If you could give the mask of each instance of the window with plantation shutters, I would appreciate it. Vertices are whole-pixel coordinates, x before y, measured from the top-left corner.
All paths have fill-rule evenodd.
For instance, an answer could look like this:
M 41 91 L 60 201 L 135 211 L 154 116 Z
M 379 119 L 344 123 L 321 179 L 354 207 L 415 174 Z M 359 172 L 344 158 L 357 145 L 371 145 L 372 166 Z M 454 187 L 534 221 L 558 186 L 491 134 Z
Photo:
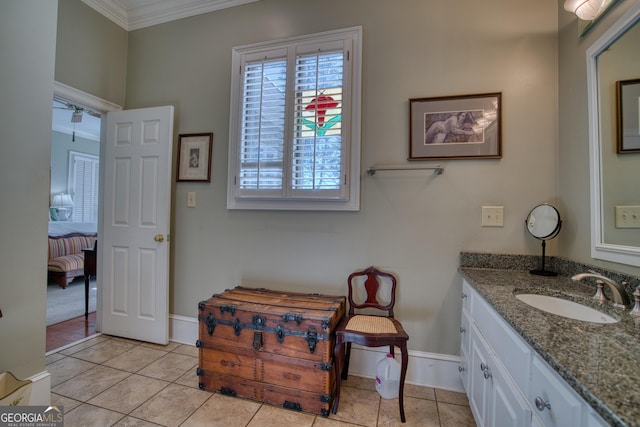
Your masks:
M 88 154 L 75 152 L 71 151 L 69 155 L 69 194 L 71 194 L 73 202 L 73 207 L 71 221 L 78 222 L 97 222 L 98 218 L 98 189 L 99 161 L 98 157 Z
M 229 209 L 350 210 L 359 210 L 361 28 L 357 27 L 273 42 L 233 48 L 228 190 L 227 205 Z

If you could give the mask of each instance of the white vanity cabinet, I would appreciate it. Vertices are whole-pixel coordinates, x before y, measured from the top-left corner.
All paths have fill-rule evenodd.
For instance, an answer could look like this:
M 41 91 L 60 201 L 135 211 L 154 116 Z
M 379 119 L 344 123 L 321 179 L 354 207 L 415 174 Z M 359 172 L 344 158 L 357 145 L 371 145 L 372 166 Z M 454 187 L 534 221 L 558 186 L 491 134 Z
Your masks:
M 579 427 L 585 425 L 595 427 L 608 425 L 594 411 L 497 313 L 465 280 L 462 289 L 461 358 L 460 375 L 467 394 L 472 412 L 479 427 L 528 426 L 543 427 Z
M 490 312 L 481 304 L 485 303 L 476 292 L 465 282 L 463 286 L 463 302 L 461 336 L 461 357 L 462 363 L 460 371 L 465 389 L 469 398 L 471 409 L 478 425 L 488 427 L 501 427 L 505 426 L 522 427 L 528 427 L 531 423 L 531 409 L 509 373 L 509 370 L 484 333 L 485 328 L 492 329 L 489 335 L 503 336 L 504 332 Z M 514 346 L 507 346 L 511 351 Z M 512 359 L 509 364 L 517 361 Z M 517 363 L 519 369 L 523 367 Z

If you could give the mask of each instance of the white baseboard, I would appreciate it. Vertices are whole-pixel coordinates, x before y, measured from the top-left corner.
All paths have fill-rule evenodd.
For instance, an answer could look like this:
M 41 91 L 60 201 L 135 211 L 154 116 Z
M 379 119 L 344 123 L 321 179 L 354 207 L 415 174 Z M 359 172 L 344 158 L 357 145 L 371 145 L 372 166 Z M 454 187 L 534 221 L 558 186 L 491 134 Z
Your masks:
M 460 365 L 460 356 L 422 352 L 409 350 L 409 365 L 407 370 L 406 383 L 420 386 L 436 388 L 459 392 L 464 392 L 458 369 Z M 370 348 L 353 345 L 351 355 L 349 373 L 354 375 L 371 378 L 375 378 L 375 370 L 377 362 L 385 357 L 387 349 L 383 348 Z M 176 342 L 193 346 L 198 338 L 198 322 L 196 318 L 174 315 L 170 315 L 170 340 Z
M 197 318 L 182 316 L 173 314 L 169 314 L 169 337 L 170 341 L 178 342 L 178 343 L 190 345 L 195 345 L 198 338 L 198 322 Z
M 27 378 L 32 381 L 32 385 L 31 394 L 29 400 L 29 406 L 50 406 L 51 377 L 49 372 L 44 371 L 31 377 Z

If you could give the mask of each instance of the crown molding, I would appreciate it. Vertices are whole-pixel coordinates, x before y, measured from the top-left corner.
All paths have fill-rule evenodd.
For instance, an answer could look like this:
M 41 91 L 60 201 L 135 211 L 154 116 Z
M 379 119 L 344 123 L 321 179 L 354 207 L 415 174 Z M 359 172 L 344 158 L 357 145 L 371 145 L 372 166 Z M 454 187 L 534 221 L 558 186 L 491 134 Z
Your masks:
M 127 10 L 118 0 L 83 0 L 81 1 L 127 31 L 129 31 L 128 16 Z
M 127 31 L 131 31 L 188 17 L 255 2 L 261 0 L 157 0 L 153 1 L 147 0 L 81 0 L 86 4 Z

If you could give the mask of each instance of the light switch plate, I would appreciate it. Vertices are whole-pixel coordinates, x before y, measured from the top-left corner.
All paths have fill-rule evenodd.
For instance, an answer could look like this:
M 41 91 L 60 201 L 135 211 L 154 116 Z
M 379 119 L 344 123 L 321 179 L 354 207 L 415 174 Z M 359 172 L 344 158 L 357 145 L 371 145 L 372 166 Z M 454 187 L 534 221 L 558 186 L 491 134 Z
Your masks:
M 482 206 L 482 218 L 481 225 L 484 227 L 504 227 L 504 206 Z
M 187 192 L 187 207 L 193 208 L 196 207 L 196 192 Z
M 640 228 L 640 206 L 615 206 L 615 228 Z

